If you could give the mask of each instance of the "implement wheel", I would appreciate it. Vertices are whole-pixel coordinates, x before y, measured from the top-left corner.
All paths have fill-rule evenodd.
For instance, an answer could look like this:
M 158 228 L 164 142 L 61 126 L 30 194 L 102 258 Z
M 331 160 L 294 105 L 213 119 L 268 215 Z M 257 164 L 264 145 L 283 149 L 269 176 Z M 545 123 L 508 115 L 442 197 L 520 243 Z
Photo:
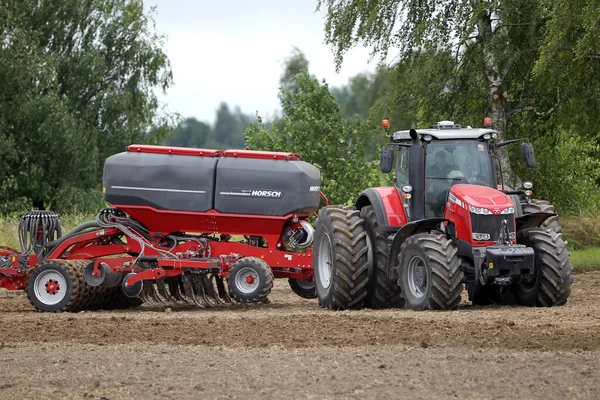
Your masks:
M 388 257 L 390 252 L 387 233 L 381 229 L 374 210 L 372 206 L 366 206 L 361 209 L 360 214 L 364 221 L 364 225 L 369 238 L 369 250 L 370 254 L 369 261 L 369 279 L 368 292 L 366 302 L 367 307 L 379 309 L 384 308 L 396 308 L 404 306 L 404 300 L 402 297 L 401 290 L 396 281 L 389 279 L 387 267 Z
M 51 260 L 37 266 L 30 275 L 27 282 L 27 292 L 30 303 L 39 311 L 44 312 L 79 311 L 87 307 L 87 286 L 84 279 L 83 270 L 85 266 L 85 262 L 78 261 L 56 260 Z
M 227 280 L 231 296 L 241 303 L 254 303 L 266 300 L 272 289 L 274 277 L 271 269 L 264 260 L 254 257 L 244 257 L 235 263 L 230 270 Z
M 461 300 L 461 293 L 463 289 L 463 275 L 460 265 L 460 261 L 457 255 L 457 249 L 448 238 L 441 234 L 435 233 L 419 233 L 407 238 L 400 249 L 398 270 L 399 282 L 407 306 L 414 310 L 422 310 L 453 309 L 457 308 Z
M 534 249 L 535 253 L 535 261 L 534 276 L 532 280 L 515 286 L 515 296 L 518 304 L 529 306 L 543 306 L 547 307 L 566 304 L 571 291 L 571 285 L 573 281 L 572 272 L 573 267 L 570 262 L 570 255 L 563 240 L 561 235 L 545 228 L 527 230 L 519 234 L 518 242 Z
M 317 297 L 316 289 L 316 285 L 313 277 L 311 281 L 292 278 L 289 278 L 288 282 L 293 292 L 299 296 L 303 298 L 309 299 L 313 299 Z
M 334 310 L 356 309 L 363 308 L 367 294 L 368 274 L 368 252 L 367 235 L 360 213 L 353 207 L 324 207 L 319 213 L 315 234 L 315 243 L 313 255 L 313 263 L 319 306 Z

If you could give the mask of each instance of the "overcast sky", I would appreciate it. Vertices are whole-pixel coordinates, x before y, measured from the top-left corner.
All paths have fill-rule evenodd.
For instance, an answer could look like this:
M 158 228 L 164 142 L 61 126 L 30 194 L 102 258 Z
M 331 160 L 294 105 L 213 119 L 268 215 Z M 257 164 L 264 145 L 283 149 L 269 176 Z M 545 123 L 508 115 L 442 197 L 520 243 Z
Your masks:
M 145 6 L 157 6 L 155 17 L 157 32 L 167 34 L 165 50 L 171 62 L 175 83 L 161 99 L 167 106 L 169 111 L 180 113 L 182 117 L 193 117 L 212 123 L 215 117 L 215 111 L 221 101 L 227 102 L 231 107 L 239 105 L 244 113 L 269 116 L 279 109 L 278 88 L 283 62 L 295 45 L 305 53 L 310 63 L 310 72 L 320 79 L 326 79 L 331 86 L 338 86 L 346 83 L 348 78 L 358 73 L 375 70 L 375 61 L 369 63 L 369 51 L 361 47 L 348 52 L 339 74 L 335 73 L 332 51 L 324 42 L 324 11 L 315 12 L 317 0 L 145 0 Z

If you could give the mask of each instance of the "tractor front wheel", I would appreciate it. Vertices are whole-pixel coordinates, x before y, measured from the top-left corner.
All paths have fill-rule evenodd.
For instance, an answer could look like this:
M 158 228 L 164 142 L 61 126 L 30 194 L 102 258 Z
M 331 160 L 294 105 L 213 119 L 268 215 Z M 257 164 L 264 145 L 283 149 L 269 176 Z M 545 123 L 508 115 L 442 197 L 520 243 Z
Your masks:
M 422 310 L 453 309 L 457 308 L 461 300 L 461 293 L 463 289 L 463 275 L 457 253 L 457 249 L 448 238 L 438 233 L 419 233 L 407 238 L 400 249 L 398 270 L 399 282 L 407 306 L 414 310 Z
M 272 289 L 274 278 L 273 273 L 271 269 L 264 260 L 254 257 L 244 257 L 235 263 L 229 271 L 228 282 L 229 289 L 231 296 L 241 303 L 256 303 L 266 300 Z
M 563 241 L 561 234 L 542 228 L 537 228 L 524 231 L 518 235 L 518 242 L 534 249 L 535 253 L 535 266 L 533 279 L 528 282 L 523 282 L 515 287 L 515 296 L 518 304 L 529 306 L 543 306 L 548 307 L 556 305 L 564 305 L 571 291 L 571 285 L 573 281 L 572 272 L 573 267 L 570 262 L 570 255 L 566 247 L 567 243 Z
M 313 256 L 313 263 L 319 306 L 334 310 L 357 309 L 363 308 L 367 294 L 368 274 L 368 253 L 367 236 L 360 213 L 353 207 L 340 208 L 335 206 L 322 208 L 317 219 Z

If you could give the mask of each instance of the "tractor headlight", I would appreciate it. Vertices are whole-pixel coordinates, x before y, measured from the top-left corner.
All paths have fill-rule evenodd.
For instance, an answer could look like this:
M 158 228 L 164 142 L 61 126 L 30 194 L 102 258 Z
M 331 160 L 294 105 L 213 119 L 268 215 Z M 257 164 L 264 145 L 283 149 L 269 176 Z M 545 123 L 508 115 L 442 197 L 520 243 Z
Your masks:
M 471 205 L 469 205 L 469 211 L 475 214 L 486 215 L 490 215 L 493 213 L 489 210 L 481 207 L 475 207 Z
M 411 193 L 413 189 L 412 186 L 408 185 L 403 185 L 405 186 L 402 186 L 401 190 L 405 193 Z
M 498 138 L 498 134 L 494 132 L 494 133 L 491 134 L 492 138 L 494 138 L 494 139 Z
M 522 184 L 523 188 L 527 190 L 529 190 L 533 188 L 533 183 L 528 181 L 524 181 Z
M 490 140 L 492 136 L 490 136 L 492 135 L 488 133 L 483 135 L 483 139 L 488 140 Z
M 485 241 L 490 239 L 490 234 L 484 233 L 472 233 L 472 239 L 478 241 Z
M 501 214 L 512 214 L 514 213 L 514 209 L 513 207 L 509 207 L 502 210 Z
M 432 140 L 432 136 L 430 135 L 425 135 L 422 137 L 424 141 L 429 142 Z
M 516 233 L 514 232 L 509 232 L 509 239 L 511 240 L 515 240 L 516 237 Z

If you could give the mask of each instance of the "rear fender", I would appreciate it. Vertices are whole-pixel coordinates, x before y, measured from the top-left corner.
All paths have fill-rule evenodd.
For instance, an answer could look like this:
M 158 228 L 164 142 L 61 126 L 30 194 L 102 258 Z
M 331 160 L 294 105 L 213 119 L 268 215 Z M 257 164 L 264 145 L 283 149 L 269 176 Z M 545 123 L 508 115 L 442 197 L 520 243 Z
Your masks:
M 407 224 L 407 219 L 404 207 L 399 195 L 398 190 L 394 187 L 380 187 L 367 189 L 360 194 L 355 204 L 356 208 L 359 210 L 368 205 L 373 206 L 379 224 L 383 229 L 392 233 L 397 231 L 403 226 Z
M 391 247 L 387 264 L 388 271 L 387 272 L 389 278 L 396 281 L 398 277 L 394 267 L 397 265 L 397 259 L 402 245 L 407 238 L 418 233 L 429 232 L 438 229 L 441 223 L 450 221 L 448 219 L 442 218 L 430 218 L 411 222 L 405 225 L 398 230 L 391 244 Z

